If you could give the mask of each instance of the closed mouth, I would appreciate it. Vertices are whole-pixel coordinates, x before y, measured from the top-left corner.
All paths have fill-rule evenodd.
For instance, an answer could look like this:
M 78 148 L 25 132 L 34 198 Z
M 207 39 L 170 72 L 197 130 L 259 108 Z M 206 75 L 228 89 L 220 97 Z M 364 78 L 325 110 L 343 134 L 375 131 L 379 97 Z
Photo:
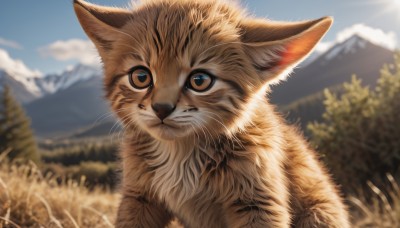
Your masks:
M 179 128 L 178 126 L 170 124 L 168 124 L 164 122 L 160 122 L 155 124 L 150 125 L 151 128 L 161 128 L 163 130 L 169 130 L 173 129 L 174 130 L 178 130 Z

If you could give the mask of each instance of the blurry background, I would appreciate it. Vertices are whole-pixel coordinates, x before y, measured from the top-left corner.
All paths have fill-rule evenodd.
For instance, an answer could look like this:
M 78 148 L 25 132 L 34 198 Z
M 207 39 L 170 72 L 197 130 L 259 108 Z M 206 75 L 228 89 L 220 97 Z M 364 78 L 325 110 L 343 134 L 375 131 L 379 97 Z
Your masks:
M 291 21 L 313 19 L 328 15 L 334 17 L 335 22 L 330 31 L 305 62 L 298 67 L 287 81 L 273 88 L 270 99 L 290 122 L 298 125 L 317 149 L 333 174 L 335 181 L 339 183 L 347 196 L 356 195 L 362 199 L 374 193 L 379 196 L 372 209 L 368 205 L 363 209 L 371 212 L 365 224 L 389 221 L 389 228 L 399 224 L 400 204 L 399 192 L 395 180 L 399 179 L 400 143 L 400 75 L 399 71 L 400 61 L 394 57 L 400 43 L 400 0 L 352 0 L 322 1 L 306 0 L 299 1 L 287 0 L 274 1 L 260 0 L 243 0 L 239 2 L 252 15 L 274 20 Z M 36 162 L 43 173 L 50 174 L 60 182 L 64 177 L 79 180 L 84 176 L 86 186 L 92 189 L 99 185 L 111 189 L 115 187 L 116 152 L 122 132 L 103 97 L 101 64 L 94 47 L 83 32 L 73 12 L 72 0 L 48 0 L 34 1 L 14 0 L 0 2 L 0 150 L 11 160 L 23 160 L 27 158 Z M 94 0 L 90 2 L 106 5 L 129 7 L 127 0 Z M 364 216 L 354 208 L 354 218 Z M 374 204 L 371 200 L 365 200 L 364 205 Z M 390 207 L 386 214 L 382 213 L 384 207 Z M 392 206 L 392 202 L 398 202 L 397 207 Z M 383 198 L 386 203 L 379 207 Z M 378 217 L 370 217 L 376 212 Z

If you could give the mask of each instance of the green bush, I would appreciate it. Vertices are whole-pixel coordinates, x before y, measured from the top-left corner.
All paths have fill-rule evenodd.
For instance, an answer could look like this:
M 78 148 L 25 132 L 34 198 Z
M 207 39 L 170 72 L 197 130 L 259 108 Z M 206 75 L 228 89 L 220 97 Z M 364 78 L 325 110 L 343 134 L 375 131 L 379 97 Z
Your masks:
M 393 173 L 398 179 L 400 160 L 400 56 L 398 53 L 395 57 L 395 64 L 384 66 L 375 89 L 361 86 L 361 81 L 354 76 L 351 82 L 343 84 L 344 89 L 339 97 L 328 90 L 325 91 L 325 99 L 324 104 L 326 109 L 323 115 L 323 121 L 319 123 L 314 122 L 307 127 L 311 133 L 311 140 L 322 154 L 325 161 L 337 180 L 347 192 L 351 192 L 366 184 L 367 180 L 378 182 L 388 173 Z

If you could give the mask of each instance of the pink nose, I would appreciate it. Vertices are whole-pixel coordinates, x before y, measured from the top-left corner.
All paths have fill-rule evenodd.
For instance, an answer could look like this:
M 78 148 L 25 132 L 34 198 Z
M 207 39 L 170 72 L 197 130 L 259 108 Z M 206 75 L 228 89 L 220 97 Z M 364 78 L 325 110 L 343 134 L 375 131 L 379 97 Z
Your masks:
M 166 104 L 160 103 L 161 104 L 156 103 L 151 106 L 154 112 L 158 117 L 160 120 L 164 120 L 167 117 L 175 110 L 176 106 L 174 106 L 170 104 Z

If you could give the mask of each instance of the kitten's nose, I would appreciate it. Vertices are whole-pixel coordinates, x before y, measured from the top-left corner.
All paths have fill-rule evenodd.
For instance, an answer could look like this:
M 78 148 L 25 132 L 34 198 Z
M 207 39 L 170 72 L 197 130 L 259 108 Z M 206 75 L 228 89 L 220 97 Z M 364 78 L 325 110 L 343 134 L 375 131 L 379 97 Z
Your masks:
M 168 116 L 175 110 L 176 106 L 174 106 L 170 104 L 160 103 L 155 103 L 157 104 L 152 104 L 152 106 L 151 106 L 155 113 L 161 121 L 162 120 L 163 120 Z

